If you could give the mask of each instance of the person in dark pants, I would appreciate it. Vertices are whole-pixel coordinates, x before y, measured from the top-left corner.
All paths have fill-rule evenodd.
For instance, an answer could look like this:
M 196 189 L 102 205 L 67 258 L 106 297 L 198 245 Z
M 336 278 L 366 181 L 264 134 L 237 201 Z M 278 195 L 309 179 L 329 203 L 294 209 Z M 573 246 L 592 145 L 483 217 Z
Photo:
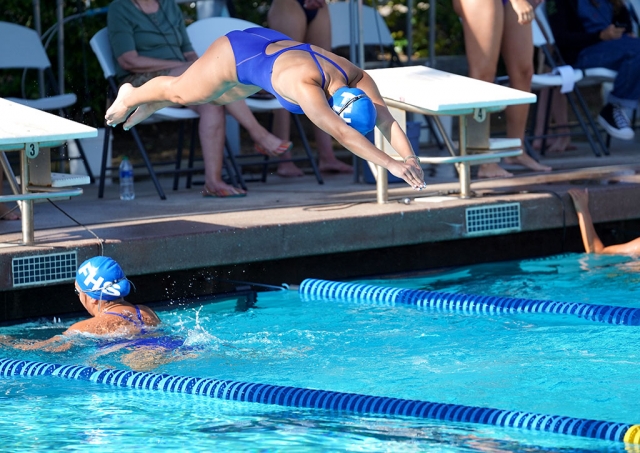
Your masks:
M 547 0 L 547 11 L 549 22 L 558 48 L 566 64 L 582 69 L 602 67 L 617 71 L 613 88 L 597 119 L 599 124 L 612 136 L 624 140 L 632 140 L 635 135 L 625 110 L 633 110 L 637 108 L 640 97 L 640 40 L 631 34 L 632 28 L 630 12 L 621 0 Z

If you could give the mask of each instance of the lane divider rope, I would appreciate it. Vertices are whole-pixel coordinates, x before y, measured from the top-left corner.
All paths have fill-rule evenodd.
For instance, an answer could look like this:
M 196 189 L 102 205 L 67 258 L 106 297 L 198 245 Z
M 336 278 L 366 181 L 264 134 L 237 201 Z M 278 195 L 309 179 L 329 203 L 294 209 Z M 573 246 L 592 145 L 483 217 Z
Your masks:
M 363 284 L 338 282 L 314 279 L 305 279 L 298 288 L 302 298 L 308 300 L 326 299 L 380 303 L 389 305 L 404 304 L 424 308 L 470 314 L 498 314 L 531 313 L 556 314 L 570 315 L 596 322 L 619 325 L 636 326 L 640 325 L 640 308 L 590 304 L 575 302 L 564 302 L 493 296 L 444 293 L 440 292 L 376 286 Z
M 362 414 L 373 414 L 389 416 L 403 416 L 454 422 L 462 422 L 524 429 L 629 443 L 640 444 L 640 425 L 516 411 L 366 395 L 293 387 L 233 381 L 111 369 L 99 370 L 92 367 L 0 358 L 0 376 L 6 377 L 21 376 L 51 376 L 122 387 L 197 395 L 226 400 L 266 404 Z

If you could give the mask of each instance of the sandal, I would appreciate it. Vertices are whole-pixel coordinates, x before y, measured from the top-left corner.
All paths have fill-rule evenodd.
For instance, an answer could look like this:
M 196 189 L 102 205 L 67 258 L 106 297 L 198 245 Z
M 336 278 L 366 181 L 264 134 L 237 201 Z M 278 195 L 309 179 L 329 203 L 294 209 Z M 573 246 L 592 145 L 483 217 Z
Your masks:
M 243 191 L 239 191 L 239 189 L 234 188 L 230 189 L 220 188 L 213 190 L 208 189 L 206 185 L 201 192 L 203 197 L 223 198 L 246 197 L 247 193 Z
M 276 157 L 281 155 L 285 153 L 291 149 L 293 145 L 291 141 L 282 141 L 280 145 L 273 151 L 268 151 L 267 149 L 256 143 L 254 145 L 254 149 L 260 154 L 267 156 Z

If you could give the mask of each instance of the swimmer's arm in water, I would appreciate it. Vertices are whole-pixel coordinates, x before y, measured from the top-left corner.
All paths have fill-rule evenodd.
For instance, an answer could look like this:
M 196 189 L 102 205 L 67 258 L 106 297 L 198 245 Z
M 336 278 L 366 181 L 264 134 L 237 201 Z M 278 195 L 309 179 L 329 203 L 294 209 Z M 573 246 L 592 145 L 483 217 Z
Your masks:
M 12 343 L 11 346 L 17 349 L 24 350 L 43 350 L 51 352 L 61 352 L 69 350 L 73 343 L 69 341 L 69 337 L 63 334 L 64 335 L 57 335 L 46 340 Z

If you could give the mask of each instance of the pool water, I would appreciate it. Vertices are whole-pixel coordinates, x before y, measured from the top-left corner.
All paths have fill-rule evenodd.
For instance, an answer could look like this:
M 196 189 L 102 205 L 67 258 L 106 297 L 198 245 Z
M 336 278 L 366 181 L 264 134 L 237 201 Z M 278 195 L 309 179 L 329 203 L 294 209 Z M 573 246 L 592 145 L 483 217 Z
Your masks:
M 186 346 L 173 352 L 168 363 L 160 364 L 153 372 L 301 387 L 640 424 L 640 402 L 636 396 L 640 366 L 638 347 L 640 328 L 600 324 L 564 315 L 519 314 L 493 316 L 438 312 L 410 307 L 334 301 L 309 301 L 293 290 L 260 293 L 255 307 L 240 313 L 221 303 L 186 306 L 176 305 L 159 313 L 171 334 L 186 338 Z M 215 400 L 203 397 L 118 388 L 51 377 L 0 378 L 0 445 L 13 445 L 12 452 L 39 449 L 86 451 L 121 451 L 136 448 L 146 451 L 435 451 L 625 451 L 624 444 L 515 429 L 397 417 L 367 416 Z M 542 259 L 499 263 L 433 271 L 415 276 L 382 280 L 366 280 L 367 284 L 439 291 L 640 307 L 640 266 L 631 258 L 569 254 Z M 94 339 L 87 338 L 66 352 L 20 351 L 1 346 L 0 357 L 126 369 L 125 350 L 99 356 Z M 23 338 L 46 338 L 60 332 L 74 320 L 60 324 L 49 321 L 0 328 L 0 333 Z

